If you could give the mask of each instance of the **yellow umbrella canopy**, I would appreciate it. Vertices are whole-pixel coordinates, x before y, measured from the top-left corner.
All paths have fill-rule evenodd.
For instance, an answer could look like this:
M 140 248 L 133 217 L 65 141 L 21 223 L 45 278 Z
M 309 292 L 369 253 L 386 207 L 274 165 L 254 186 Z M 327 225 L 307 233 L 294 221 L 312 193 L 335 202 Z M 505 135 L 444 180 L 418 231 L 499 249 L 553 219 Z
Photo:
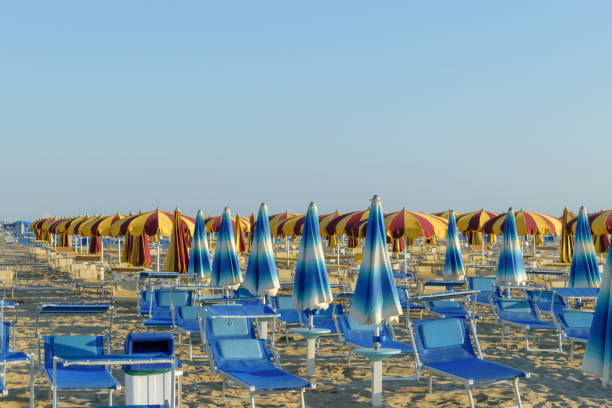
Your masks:
M 79 227 L 88 221 L 96 217 L 90 217 L 86 215 L 75 220 L 70 223 L 66 230 L 67 233 L 71 235 L 80 235 L 78 231 L 79 231 Z
M 110 236 L 123 236 L 127 234 L 129 225 L 135 218 L 142 214 L 142 211 L 137 214 L 131 214 L 124 218 L 117 219 L 110 224 L 108 232 Z
M 186 221 L 184 221 L 179 209 L 177 208 L 172 216 L 172 226 L 170 234 L 170 239 L 167 257 L 166 258 L 165 270 L 175 272 L 186 273 L 187 271 L 189 260 L 189 247 L 191 244 L 193 229 L 190 230 Z M 158 233 L 163 235 L 163 229 L 160 228 Z M 143 233 L 147 227 L 146 224 L 143 228 Z M 150 224 L 147 228 L 153 228 Z M 163 219 L 161 223 L 166 222 Z
M 115 222 L 122 219 L 126 218 L 126 216 L 119 213 L 113 215 L 105 216 L 100 217 L 92 222 L 86 227 L 84 232 L 89 236 L 110 236 L 110 226 Z
M 518 235 L 535 235 L 539 234 L 544 235 L 561 235 L 562 222 L 558 218 L 548 215 L 521 210 L 515 213 L 516 227 Z M 503 228 L 506 218 L 506 213 L 493 217 L 483 225 L 483 233 L 503 234 Z
M 245 230 L 243 224 L 242 219 L 239 214 L 237 214 L 234 221 L 234 235 L 237 253 L 246 252 L 247 248 L 244 232 Z
M 301 214 L 299 214 L 286 211 L 285 212 L 277 214 L 271 215 L 269 219 L 270 228 L 271 232 L 277 230 L 278 226 L 279 223 L 288 218 L 294 217 L 299 215 Z
M 214 217 L 211 216 L 206 218 L 205 223 L 205 229 L 206 233 L 218 232 L 221 222 L 222 216 Z M 249 232 L 251 231 L 250 222 L 249 218 L 239 217 L 240 221 L 243 231 Z M 238 218 L 238 217 L 232 219 L 233 228 L 236 229 L 235 222 Z
M 430 238 L 434 237 L 441 238 L 446 237 L 448 226 L 448 221 L 440 217 L 433 215 L 410 211 L 405 209 L 385 216 L 385 225 L 388 232 L 393 239 L 399 239 L 403 237 L 407 239 L 412 239 L 421 237 Z
M 572 263 L 573 245 L 574 245 L 573 238 L 570 234 L 568 230 L 568 223 L 572 220 L 570 212 L 567 207 L 564 210 L 562 218 L 562 229 L 560 245 L 560 263 Z
M 139 215 L 129 222 L 128 229 L 133 236 L 138 236 L 144 233 L 150 236 L 157 236 L 158 234 L 164 236 L 171 236 L 173 227 L 174 214 L 157 209 L 156 210 Z M 193 234 L 195 223 L 195 219 L 184 215 L 180 215 L 181 221 L 189 229 L 191 234 Z
M 74 217 L 69 217 L 67 218 L 63 218 L 51 224 L 50 225 L 48 230 L 52 233 L 57 234 L 61 234 L 65 233 L 65 225 L 74 219 Z
M 482 228 L 486 222 L 500 214 L 482 209 L 464 214 L 456 218 L 456 222 L 458 231 L 464 232 L 469 231 L 482 231 Z
M 434 213 L 431 215 L 434 215 L 443 218 L 447 220 L 449 219 L 450 213 L 451 210 L 446 210 L 448 211 Z M 463 215 L 463 213 L 456 211 L 454 211 L 456 217 Z
M 49 218 L 42 223 L 40 229 L 44 231 L 49 232 L 49 228 L 56 222 L 61 220 L 60 218 L 52 217 L 50 218 Z

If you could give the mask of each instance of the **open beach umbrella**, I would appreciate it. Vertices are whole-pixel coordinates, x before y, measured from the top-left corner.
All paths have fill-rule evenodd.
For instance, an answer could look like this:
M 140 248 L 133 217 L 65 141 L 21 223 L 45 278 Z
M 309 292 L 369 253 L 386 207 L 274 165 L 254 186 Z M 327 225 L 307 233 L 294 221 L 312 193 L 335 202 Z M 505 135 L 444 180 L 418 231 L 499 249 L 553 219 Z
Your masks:
M 385 321 L 396 321 L 402 313 L 401 305 L 397 293 L 386 243 L 387 238 L 380 196 L 373 196 L 361 263 L 350 310 L 350 316 L 362 324 L 373 324 L 377 330 L 379 324 Z M 378 339 L 374 339 L 375 348 L 379 346 Z
M 299 214 L 291 212 L 285 211 L 285 212 L 269 216 L 270 229 L 272 233 L 273 232 L 278 228 L 278 224 L 288 218 L 290 218 L 299 215 Z
M 405 208 L 400 211 L 389 214 L 385 217 L 385 224 L 390 236 L 394 239 L 399 239 L 403 237 L 408 238 L 416 238 L 423 237 L 427 239 L 435 237 L 440 238 L 444 238 L 447 232 L 448 224 L 447 220 L 437 216 L 406 210 Z
M 562 221 L 555 217 L 548 215 L 527 211 L 521 210 L 515 213 L 515 218 L 517 234 L 521 236 L 525 235 L 534 236 L 538 234 L 543 235 L 561 235 Z M 505 221 L 507 214 L 503 213 L 494 217 L 485 223 L 482 228 L 483 232 L 490 234 L 499 234 L 503 233 Z
M 246 252 L 247 248 L 247 243 L 245 237 L 243 224 L 242 219 L 239 214 L 237 214 L 234 223 L 234 227 L 236 247 L 238 253 Z
M 527 277 L 523 262 L 522 253 L 517 234 L 513 208 L 510 208 L 507 213 L 506 222 L 504 223 L 502 243 L 499 259 L 496 277 L 496 285 L 508 284 L 513 285 L 519 285 L 523 284 L 527 281 Z
M 593 240 L 596 253 L 599 254 L 608 253 L 610 244 L 610 240 L 609 239 L 608 234 L 605 234 L 601 235 L 593 236 Z
M 562 218 L 562 227 L 560 245 L 560 263 L 571 263 L 572 258 L 574 243 L 573 237 L 570 233 L 568 229 L 568 224 L 571 220 L 570 213 L 567 207 L 564 210 Z
M 186 273 L 189 262 L 189 246 L 191 243 L 192 233 L 185 223 L 181 221 L 181 215 L 180 210 L 176 207 L 173 218 L 173 225 L 169 243 L 165 266 L 165 271 L 173 272 Z
M 591 231 L 593 235 L 612 234 L 612 210 L 607 210 L 594 213 L 588 216 Z M 577 219 L 575 218 L 568 221 L 568 230 L 571 234 L 575 234 L 576 228 Z
M 267 205 L 263 202 L 260 207 L 255 228 L 255 232 L 248 261 L 247 268 L 243 285 L 249 292 L 255 296 L 275 296 L 280 286 L 272 244 L 272 239 L 269 226 L 269 219 Z
M 157 209 L 140 215 L 139 215 L 130 221 L 128 227 L 127 227 L 132 235 L 137 236 L 145 233 L 150 236 L 171 236 L 174 225 L 174 214 Z M 190 234 L 193 234 L 195 223 L 195 219 L 184 215 L 180 215 L 181 225 L 181 229 L 189 229 Z
M 446 241 L 446 248 L 445 261 L 443 271 L 443 275 L 445 279 L 462 280 L 465 276 L 465 270 L 462 258 L 457 229 L 455 216 L 452 210 L 449 211 L 448 226 L 448 231 Z
M 211 274 L 211 286 L 215 286 L 233 289 L 237 288 L 243 280 L 236 248 L 232 226 L 232 220 L 230 211 L 227 206 L 223 212 L 213 258 Z
M 574 246 L 574 250 L 568 283 L 568 287 L 577 288 L 592 288 L 599 287 L 601 278 L 593 243 L 586 208 L 582 206 L 578 214 L 575 231 Z
M 296 267 L 292 297 L 292 302 L 295 309 L 299 311 L 306 311 L 310 318 L 310 326 L 312 329 L 312 313 L 323 309 L 327 309 L 329 305 L 333 300 L 326 267 L 319 229 L 318 211 L 315 203 L 311 202 L 308 208 L 300 242 L 300 250 Z
M 466 232 L 469 231 L 481 231 L 484 224 L 492 218 L 498 215 L 498 213 L 487 211 L 483 209 L 463 214 L 459 216 L 456 216 L 457 227 L 458 231 Z
M 89 223 L 84 226 L 83 230 L 81 235 L 86 236 L 105 236 L 118 235 L 116 234 L 111 234 L 110 230 L 112 224 L 122 219 L 126 218 L 126 216 L 117 212 L 116 214 L 107 216 L 101 216 Z
M 206 217 L 205 219 L 206 233 L 214 233 L 218 232 L 220 227 L 223 216 L 222 215 L 217 217 Z M 243 231 L 250 231 L 250 222 L 248 219 L 241 217 L 240 221 L 242 225 Z M 235 228 L 235 221 L 236 220 L 232 219 L 232 228 Z
M 608 254 L 602 282 L 595 308 L 594 314 L 582 363 L 582 371 L 588 372 L 601 377 L 603 386 L 612 385 L 612 250 Z
M 211 273 L 211 262 L 209 249 L 205 227 L 204 213 L 199 209 L 196 219 L 189 260 L 188 273 L 194 275 L 200 280 L 210 279 Z
M 431 215 L 434 215 L 445 219 L 448 220 L 450 216 L 450 212 L 453 210 L 449 210 L 447 211 L 434 213 Z M 464 213 L 453 211 L 456 218 L 462 215 Z

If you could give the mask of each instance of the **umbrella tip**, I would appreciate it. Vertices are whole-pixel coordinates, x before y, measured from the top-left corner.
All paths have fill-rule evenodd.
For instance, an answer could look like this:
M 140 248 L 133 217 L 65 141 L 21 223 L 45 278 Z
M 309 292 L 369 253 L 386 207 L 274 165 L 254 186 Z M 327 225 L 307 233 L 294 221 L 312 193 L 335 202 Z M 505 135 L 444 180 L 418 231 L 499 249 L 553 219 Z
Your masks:
M 372 198 L 372 201 L 379 201 L 381 200 L 380 196 L 375 194 Z

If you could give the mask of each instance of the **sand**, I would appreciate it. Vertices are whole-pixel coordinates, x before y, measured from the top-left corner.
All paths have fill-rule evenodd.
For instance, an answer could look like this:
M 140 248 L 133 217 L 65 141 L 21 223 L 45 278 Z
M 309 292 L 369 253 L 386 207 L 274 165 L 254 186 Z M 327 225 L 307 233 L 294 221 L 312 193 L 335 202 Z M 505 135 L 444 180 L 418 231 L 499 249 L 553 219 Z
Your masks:
M 493 361 L 531 372 L 531 378 L 520 380 L 521 393 L 525 407 L 591 407 L 610 406 L 612 399 L 612 389 L 603 389 L 599 380 L 580 371 L 583 348 L 578 350 L 573 361 L 568 360 L 568 353 L 526 352 L 522 333 L 515 331 L 500 343 L 501 328 L 491 320 L 486 319 L 478 324 L 479 337 L 485 357 Z M 316 377 L 312 380 L 318 385 L 316 390 L 306 392 L 306 405 L 312 407 L 338 408 L 370 405 L 370 370 L 366 367 L 347 367 L 345 356 L 320 356 L 317 361 Z M 434 377 L 434 394 L 426 394 L 426 373 L 421 381 L 383 382 L 384 405 L 391 407 L 464 407 L 468 405 L 466 392 L 448 393 L 454 389 L 459 389 L 459 385 L 438 377 Z M 207 359 L 188 361 L 186 344 L 177 352 L 184 364 L 183 403 L 185 407 L 227 406 L 234 407 L 249 406 L 245 401 L 222 401 L 220 376 L 212 375 Z M 101 299 L 93 290 L 82 296 L 75 291 L 62 291 L 34 292 L 18 291 L 15 298 L 21 302 L 17 336 L 16 350 L 37 353 L 37 343 L 34 337 L 35 307 L 43 301 L 95 301 Z M 20 286 L 34 285 L 50 285 L 64 286 L 68 284 L 52 277 L 45 265 L 31 258 L 25 247 L 0 242 L 0 265 L 7 265 L 19 271 Z M 101 334 L 107 322 L 95 317 L 67 317 L 44 320 L 43 334 Z M 0 398 L 0 407 L 22 407 L 28 404 L 28 372 L 25 366 L 9 366 L 7 384 L 9 396 Z M 140 320 L 134 304 L 118 305 L 111 345 L 113 352 L 123 351 L 123 342 L 128 332 L 140 331 Z M 511 382 L 475 390 L 474 396 L 477 407 L 494 407 L 514 405 Z M 293 340 L 288 346 L 279 334 L 277 344 L 284 370 L 304 376 L 305 343 Z M 86 391 L 73 394 L 62 392 L 60 402 L 63 407 L 81 407 L 107 404 L 106 394 Z M 393 359 L 385 367 L 385 376 L 414 376 L 414 368 L 412 358 Z M 299 406 L 299 394 L 276 394 L 257 401 L 258 407 Z M 50 406 L 51 402 L 47 380 L 44 374 L 36 373 L 36 407 Z M 347 350 L 339 348 L 337 337 L 331 337 L 322 342 L 322 353 L 341 353 Z M 554 347 L 555 337 L 548 332 L 537 336 L 537 345 Z M 395 329 L 400 341 L 408 341 L 407 332 L 402 324 Z M 123 403 L 123 392 L 115 392 L 115 404 Z M 248 396 L 242 389 L 236 389 L 230 395 L 241 397 Z M 115 377 L 123 383 L 121 370 L 114 370 Z M 355 365 L 366 361 L 353 359 Z

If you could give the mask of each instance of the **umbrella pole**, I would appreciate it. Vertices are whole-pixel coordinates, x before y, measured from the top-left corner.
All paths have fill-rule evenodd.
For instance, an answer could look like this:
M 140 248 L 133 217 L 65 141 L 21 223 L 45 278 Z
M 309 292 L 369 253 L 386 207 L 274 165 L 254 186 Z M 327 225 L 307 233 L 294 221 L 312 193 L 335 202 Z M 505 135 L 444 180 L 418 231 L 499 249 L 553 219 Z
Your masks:
M 118 237 L 118 254 L 117 252 L 118 258 L 118 263 L 122 262 L 121 261 L 121 237 Z
M 372 363 L 372 406 L 377 406 L 377 407 L 382 405 L 382 360 L 373 360 Z M 379 339 L 379 325 L 375 325 L 374 349 L 378 351 L 380 346 Z
M 158 235 L 157 246 L 157 264 L 156 271 L 159 272 L 160 270 L 160 244 L 159 237 Z
M 104 262 L 104 245 L 103 241 L 104 242 L 102 238 L 101 239 L 101 257 L 103 264 Z
M 90 244 L 89 237 L 86 238 L 86 243 L 88 249 L 90 246 Z
M 340 248 L 339 239 L 335 240 L 337 241 L 337 265 L 341 264 L 340 263 Z
M 484 240 L 484 235 L 482 235 L 481 238 L 481 252 L 482 264 L 485 265 L 485 257 Z
M 404 266 L 404 273 L 408 273 L 407 258 L 407 251 L 406 247 L 407 241 L 405 235 L 402 237 L 404 246 L 403 250 Z

